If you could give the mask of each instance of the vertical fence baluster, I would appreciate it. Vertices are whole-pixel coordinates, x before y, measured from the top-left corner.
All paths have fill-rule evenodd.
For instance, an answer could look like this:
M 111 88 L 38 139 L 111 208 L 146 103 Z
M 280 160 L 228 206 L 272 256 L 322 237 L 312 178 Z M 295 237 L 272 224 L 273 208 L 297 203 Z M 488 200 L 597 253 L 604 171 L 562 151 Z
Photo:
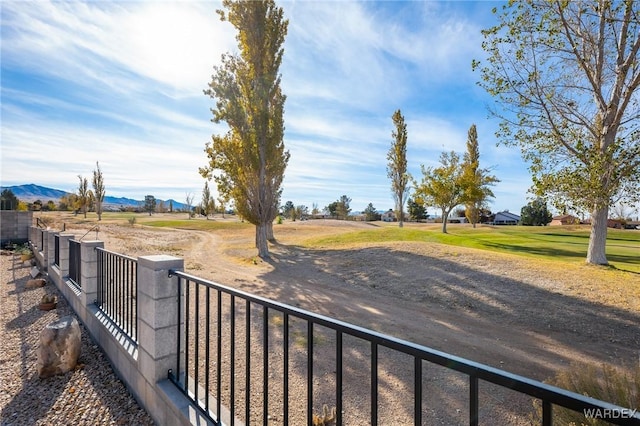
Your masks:
M 269 393 L 268 382 L 268 370 L 269 372 L 268 363 L 269 345 L 268 332 L 269 334 L 268 325 L 268 320 L 269 310 L 267 306 L 263 306 L 263 418 L 266 425 L 268 417 L 268 397 Z
M 422 359 L 414 355 L 414 424 L 418 426 L 422 425 Z
M 120 258 L 121 269 L 121 281 L 119 285 L 119 290 L 118 299 L 120 307 L 120 311 L 118 317 L 118 321 L 122 329 L 126 331 L 126 305 L 124 295 L 126 294 L 125 287 L 127 281 L 128 269 L 128 262 L 126 262 L 124 258 Z
M 102 277 L 103 254 L 99 248 L 98 248 L 96 248 L 97 252 L 97 291 L 95 304 L 100 308 L 101 306 L 101 299 Z
M 109 279 L 107 283 L 107 307 L 108 311 L 107 312 L 109 316 L 114 316 L 113 305 L 113 300 L 114 290 L 113 286 L 115 281 L 115 271 L 114 260 L 113 256 L 109 256 L 108 260 L 109 270 L 110 270 L 109 275 Z
M 199 325 L 200 319 L 199 308 L 199 284 L 194 282 L 195 290 L 195 313 L 194 336 L 194 389 L 195 401 L 199 404 L 198 394 L 198 390 L 200 381 L 199 376 Z
M 378 423 L 378 346 L 375 342 L 371 342 L 371 408 L 371 420 L 372 424 L 377 425 Z
M 219 289 L 217 292 L 217 363 L 216 365 L 217 369 L 216 373 L 217 377 L 216 402 L 216 410 L 219 421 L 221 417 L 222 379 L 222 347 L 223 343 L 222 338 L 222 311 L 223 307 L 222 300 L 222 293 Z
M 134 298 L 132 298 L 133 307 L 133 311 L 135 316 L 132 322 L 134 324 L 135 330 L 136 341 L 137 341 L 138 323 L 138 295 L 138 266 L 136 261 L 135 266 L 134 279 L 133 290 Z M 178 297 L 178 301 L 179 299 L 181 297 Z
M 230 416 L 231 426 L 235 426 L 235 296 L 231 294 L 230 301 L 230 408 Z
M 112 318 L 116 313 L 115 300 L 115 292 L 117 280 L 117 272 L 116 259 L 114 256 L 110 256 L 111 277 L 109 281 L 109 314 Z
M 251 334 L 250 325 L 251 306 L 250 301 L 246 298 L 246 314 L 245 323 L 246 327 L 245 334 L 245 354 L 246 358 L 245 363 L 245 368 L 246 372 L 245 379 L 245 424 L 250 425 L 250 345 L 250 338 Z
M 190 317 L 189 313 L 191 312 L 190 307 L 190 279 L 185 279 L 185 339 L 184 338 L 185 346 L 185 356 L 184 379 L 184 389 L 187 394 L 188 392 L 189 362 L 189 333 Z
M 179 383 L 180 375 L 181 348 L 182 326 L 183 322 L 182 313 L 182 309 L 181 309 L 183 301 L 182 296 L 182 285 L 183 279 L 178 276 L 177 279 L 178 292 L 177 321 L 178 326 L 177 333 L 177 358 L 175 371 L 174 376 L 175 380 Z
M 119 295 L 121 291 L 122 275 L 123 272 L 122 259 L 114 256 L 115 263 L 116 267 L 116 278 L 114 291 L 114 295 L 115 311 L 114 316 L 116 324 L 121 325 L 120 317 L 121 319 L 121 306 L 120 299 Z
M 284 354 L 283 377 L 283 410 L 284 422 L 285 426 L 288 426 L 289 408 L 289 347 L 289 315 L 285 312 L 283 315 L 283 343 L 284 347 L 283 350 Z
M 479 421 L 479 409 L 478 386 L 478 377 L 472 374 L 469 377 L 469 390 L 470 402 L 469 415 L 470 417 L 469 422 L 470 426 L 477 426 Z
M 307 424 L 312 425 L 313 398 L 313 328 L 313 322 L 307 319 Z
M 127 293 L 127 287 L 129 271 L 129 263 L 126 259 L 122 258 L 122 265 L 123 269 L 122 274 L 121 292 L 119 296 L 119 301 L 121 306 L 121 310 L 120 321 L 122 323 L 122 327 L 125 331 L 127 328 L 127 301 L 126 297 Z
M 543 414 L 543 426 L 552 426 L 553 421 L 552 418 L 552 406 L 551 402 L 547 400 L 543 400 L 542 402 Z
M 132 331 L 131 324 L 131 308 L 130 306 L 132 298 L 131 297 L 131 291 L 132 275 L 133 265 L 129 260 L 125 260 L 127 266 L 126 271 L 126 278 L 124 284 L 124 297 L 123 297 L 125 312 L 123 319 L 125 323 L 127 332 L 130 336 Z
M 205 293 L 206 300 L 205 319 L 206 323 L 205 332 L 205 393 L 204 391 L 205 399 L 205 410 L 209 411 L 209 393 L 210 377 L 209 379 L 210 371 L 210 319 L 211 321 L 210 312 L 210 287 L 207 286 Z M 220 421 L 219 413 L 217 411 L 217 420 Z
M 336 400 L 336 425 L 339 426 L 342 424 L 343 395 L 343 333 L 339 331 L 336 331 Z
M 130 294 L 129 299 L 129 306 L 131 315 L 129 319 L 131 326 L 131 333 L 135 341 L 137 341 L 137 329 L 136 327 L 137 313 L 134 307 L 135 300 L 137 299 L 137 291 L 136 293 L 137 285 L 137 262 L 133 262 L 132 274 L 129 289 Z

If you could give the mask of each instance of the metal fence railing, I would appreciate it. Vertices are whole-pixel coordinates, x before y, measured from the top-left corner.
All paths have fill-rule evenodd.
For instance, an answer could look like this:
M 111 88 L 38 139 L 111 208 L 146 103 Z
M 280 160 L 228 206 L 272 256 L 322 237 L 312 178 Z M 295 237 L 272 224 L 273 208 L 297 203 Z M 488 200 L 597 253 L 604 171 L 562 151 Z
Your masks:
M 79 287 L 82 285 L 81 280 L 81 245 L 80 241 L 73 240 L 69 240 L 69 268 L 68 277 L 73 283 Z
M 106 250 L 98 247 L 97 252 L 97 296 L 96 303 L 99 309 L 108 317 L 130 338 L 137 343 L 137 311 L 138 307 L 137 300 L 137 259 Z
M 328 415 L 335 424 L 425 424 L 436 403 L 433 394 L 437 387 L 430 386 L 432 368 L 437 368 L 454 375 L 462 390 L 455 423 L 479 424 L 486 400 L 496 400 L 491 393 L 497 389 L 540 403 L 540 424 L 552 425 L 552 408 L 556 406 L 583 413 L 619 413 L 607 420 L 614 424 L 639 424 L 640 416 L 637 412 L 429 348 L 227 287 L 178 271 L 170 271 L 170 276 L 176 277 L 180 296 L 178 302 L 177 364 L 169 372 L 169 378 L 214 423 L 272 424 L 268 419 L 278 419 L 278 424 L 316 424 Z M 383 407 L 385 400 L 394 397 L 404 405 L 402 413 L 406 418 L 390 418 Z M 388 386 L 390 371 L 406 374 L 400 387 Z M 519 412 L 515 414 L 526 419 L 531 413 Z M 353 416 L 354 407 L 365 410 Z
M 55 234 L 54 239 L 54 259 L 53 264 L 57 266 L 58 267 L 60 267 L 60 236 Z

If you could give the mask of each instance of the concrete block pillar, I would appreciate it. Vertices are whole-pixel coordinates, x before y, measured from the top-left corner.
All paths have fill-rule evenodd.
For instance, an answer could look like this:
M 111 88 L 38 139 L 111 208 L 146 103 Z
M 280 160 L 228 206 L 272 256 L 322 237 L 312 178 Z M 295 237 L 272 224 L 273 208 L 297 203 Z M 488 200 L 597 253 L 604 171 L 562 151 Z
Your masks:
M 177 316 L 178 312 L 179 295 L 177 281 L 177 277 L 169 278 L 169 270 L 184 271 L 184 259 L 163 255 L 138 257 L 138 314 L 139 368 L 145 380 L 149 385 L 153 386 L 160 380 L 166 379 L 168 370 L 176 368 L 178 354 L 177 343 L 179 320 Z
M 54 263 L 55 255 L 55 236 L 60 232 L 51 230 L 44 230 L 44 247 L 43 251 L 44 263 L 44 268 L 47 270 Z
M 35 226 L 30 226 L 29 229 L 29 240 L 31 243 L 32 247 L 37 245 L 37 229 L 39 229 Z
M 84 307 L 94 303 L 97 296 L 97 247 L 104 248 L 104 242 L 100 241 L 81 241 L 81 258 L 80 281 L 80 286 L 82 290 L 81 297 L 81 302 Z
M 68 276 L 69 270 L 69 241 L 75 237 L 73 235 L 63 234 L 59 234 L 59 265 L 60 277 Z

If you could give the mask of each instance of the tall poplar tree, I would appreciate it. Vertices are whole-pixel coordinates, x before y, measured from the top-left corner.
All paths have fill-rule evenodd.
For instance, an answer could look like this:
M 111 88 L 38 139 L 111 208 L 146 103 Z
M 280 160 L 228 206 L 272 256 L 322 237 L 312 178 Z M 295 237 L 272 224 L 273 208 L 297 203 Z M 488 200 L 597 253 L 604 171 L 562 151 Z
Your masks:
M 103 211 L 102 206 L 104 200 L 105 194 L 105 189 L 103 175 L 98 162 L 96 162 L 96 170 L 93 171 L 92 184 L 94 191 L 95 207 L 99 222 L 101 220 L 102 212 Z
M 82 211 L 85 219 L 87 214 L 87 210 L 90 202 L 91 192 L 88 188 L 88 183 L 87 178 L 84 178 L 80 175 L 78 175 L 79 181 L 77 203 L 77 209 Z
M 387 155 L 387 174 L 391 181 L 391 186 L 396 208 L 396 216 L 398 220 L 399 227 L 403 227 L 404 212 L 403 212 L 410 176 L 407 171 L 407 161 L 406 157 L 407 149 L 407 131 L 404 118 L 399 109 L 394 112 L 392 118 L 395 128 L 392 132 L 393 141 Z
M 202 194 L 201 207 L 202 211 L 208 221 L 209 215 L 214 213 L 215 209 L 214 199 L 211 195 L 210 189 L 207 180 L 205 182 Z
M 283 119 L 285 96 L 282 92 L 279 70 L 284 52 L 283 45 L 287 33 L 288 21 L 284 19 L 283 11 L 273 0 L 245 1 L 223 0 L 224 10 L 217 10 L 221 20 L 230 22 L 237 30 L 239 55 L 226 54 L 222 56 L 222 64 L 215 67 L 209 87 L 204 93 L 216 100 L 216 107 L 212 109 L 214 123 L 226 122 L 230 130 L 222 135 L 213 135 L 211 142 L 206 145 L 205 151 L 210 163 L 199 171 L 204 178 L 215 178 L 220 193 L 232 199 L 239 215 L 257 227 L 255 240 L 259 257 L 269 258 L 268 240 L 273 240 L 273 222 L 278 213 L 282 182 L 289 155 L 283 144 L 284 124 Z
M 607 264 L 606 252 L 607 222 L 610 206 L 619 200 L 638 201 L 640 192 L 640 105 L 637 92 L 640 82 L 640 2 L 599 0 L 589 1 L 529 1 L 509 1 L 500 9 L 494 9 L 500 22 L 494 27 L 484 30 L 483 48 L 489 55 L 485 62 L 474 61 L 473 66 L 481 71 L 481 86 L 498 99 L 501 109 L 492 112 L 502 120 L 498 135 L 506 144 L 520 146 L 523 156 L 531 165 L 535 194 L 550 199 L 560 209 L 586 210 L 591 212 L 591 230 L 586 260 L 590 264 Z
M 467 149 L 463 158 L 463 169 L 464 191 L 465 215 L 474 228 L 479 221 L 482 209 L 486 207 L 488 199 L 495 197 L 490 187 L 499 181 L 497 178 L 489 173 L 489 169 L 480 168 L 480 154 L 478 142 L 477 130 L 475 124 L 472 124 L 468 132 Z

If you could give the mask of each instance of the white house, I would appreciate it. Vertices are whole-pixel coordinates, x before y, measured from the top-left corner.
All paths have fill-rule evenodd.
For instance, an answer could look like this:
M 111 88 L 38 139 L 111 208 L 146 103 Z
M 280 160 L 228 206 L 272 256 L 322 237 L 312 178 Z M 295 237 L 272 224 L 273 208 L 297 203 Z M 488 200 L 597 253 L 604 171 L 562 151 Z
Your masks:
M 497 225 L 517 225 L 520 221 L 520 216 L 513 213 L 506 211 L 502 211 L 504 212 L 499 212 L 495 214 L 492 224 Z
M 395 212 L 391 209 L 387 210 L 389 211 L 384 212 L 381 216 L 381 220 L 384 222 L 394 222 L 396 221 L 396 217 Z

